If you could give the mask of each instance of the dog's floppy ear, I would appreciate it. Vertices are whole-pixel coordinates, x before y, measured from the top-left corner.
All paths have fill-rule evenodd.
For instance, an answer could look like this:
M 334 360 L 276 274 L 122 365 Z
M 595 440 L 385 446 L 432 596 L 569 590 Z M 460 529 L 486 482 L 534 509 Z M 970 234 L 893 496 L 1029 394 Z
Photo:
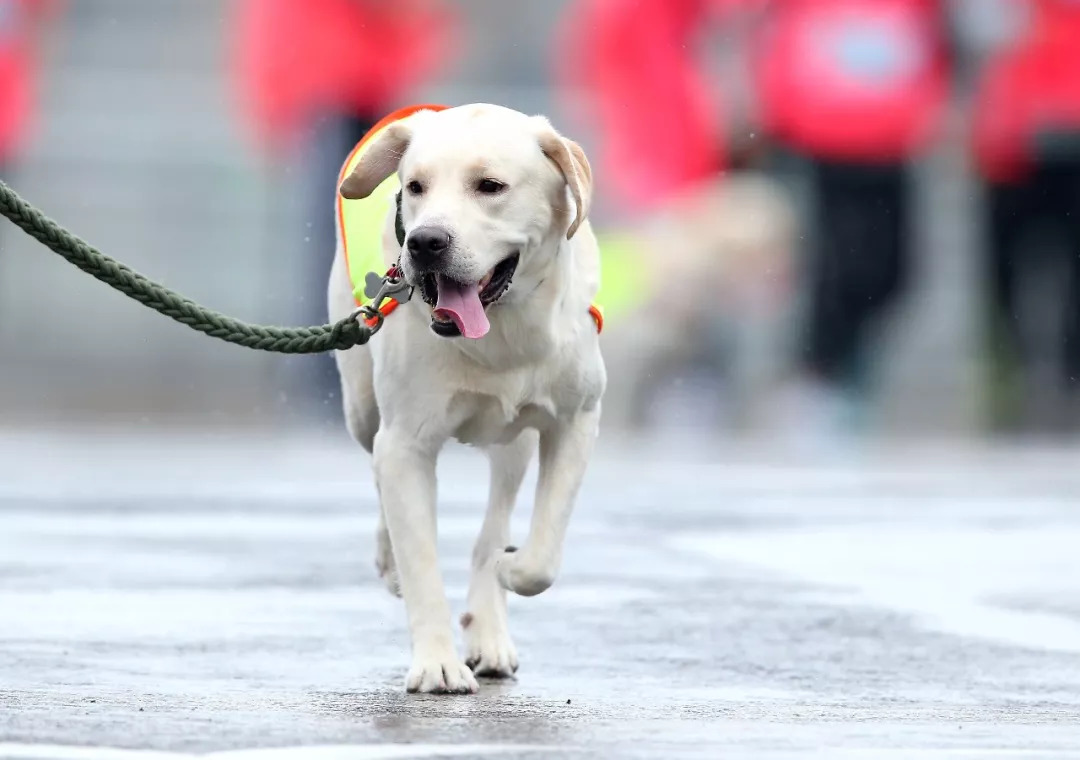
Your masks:
M 541 118 L 538 138 L 542 152 L 558 166 L 564 178 L 576 205 L 576 215 L 567 232 L 567 239 L 572 238 L 581 224 L 588 215 L 591 202 L 592 186 L 592 171 L 584 152 L 578 144 L 558 134 L 546 120 Z
M 385 180 L 396 171 L 401 158 L 407 148 L 412 135 L 411 127 L 402 123 L 394 123 L 389 126 L 368 145 L 352 172 L 342 182 L 339 189 L 341 196 L 347 199 L 365 199 Z

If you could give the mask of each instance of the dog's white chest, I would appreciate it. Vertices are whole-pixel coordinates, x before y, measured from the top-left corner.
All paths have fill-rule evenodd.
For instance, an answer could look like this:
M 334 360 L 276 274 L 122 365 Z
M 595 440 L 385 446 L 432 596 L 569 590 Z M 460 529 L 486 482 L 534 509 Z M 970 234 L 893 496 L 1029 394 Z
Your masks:
M 451 414 L 457 423 L 454 432 L 454 437 L 460 442 L 471 445 L 483 446 L 510 443 L 526 428 L 545 429 L 556 417 L 555 405 L 551 400 L 535 399 L 519 404 L 511 404 L 495 396 L 471 392 L 456 393 L 451 405 Z

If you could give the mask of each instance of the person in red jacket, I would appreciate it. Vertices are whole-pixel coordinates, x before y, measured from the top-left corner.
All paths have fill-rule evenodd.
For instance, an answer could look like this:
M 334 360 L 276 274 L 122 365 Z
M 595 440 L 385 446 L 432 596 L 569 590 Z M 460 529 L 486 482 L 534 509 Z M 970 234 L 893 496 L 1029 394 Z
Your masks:
M 232 32 L 232 75 L 240 110 L 256 143 L 277 163 L 299 155 L 306 227 L 296 235 L 305 239 L 306 276 L 299 284 L 301 311 L 296 318 L 316 325 L 326 319 L 326 277 L 336 244 L 332 207 L 340 167 L 352 149 L 378 120 L 402 105 L 412 90 L 431 79 L 448 57 L 456 19 L 442 0 L 240 0 L 235 5 Z M 338 387 L 332 362 L 325 357 L 301 361 L 316 375 L 298 379 L 303 395 L 317 402 L 315 409 L 325 408 L 321 401 Z
M 36 116 L 38 65 L 37 57 L 40 27 L 57 10 L 58 0 L 0 0 L 0 170 L 6 173 L 17 158 L 33 125 Z
M 986 186 L 987 274 L 990 349 L 995 395 L 991 421 L 996 426 L 1010 427 L 1033 421 L 1024 409 L 1034 402 L 1046 403 L 1054 423 L 1080 423 L 1080 419 L 1061 414 L 1049 403 L 1054 387 L 1034 388 L 1041 344 L 1049 346 L 1067 405 L 1080 405 L 1080 3 L 1070 0 L 1012 0 L 1003 7 L 1012 20 L 1012 35 L 987 58 L 974 101 L 972 141 L 975 161 Z M 1036 297 L 1038 306 L 1021 295 L 1035 283 L 1034 276 L 1044 267 L 1053 273 Z M 1054 328 L 1040 330 L 1033 320 L 1046 304 L 1052 304 Z M 1035 235 L 1040 231 L 1058 232 L 1059 248 L 1040 248 Z M 1042 255 L 1056 250 L 1057 257 Z
M 300 137 L 305 130 L 328 121 L 347 121 L 357 140 L 345 141 L 344 156 L 373 124 L 392 109 L 407 91 L 428 79 L 447 56 L 454 18 L 438 0 L 304 0 L 241 0 L 236 7 L 233 47 L 236 82 L 244 114 L 258 139 L 269 149 L 277 152 Z
M 861 357 L 874 329 L 907 280 L 910 217 L 906 177 L 907 165 L 932 143 L 941 122 L 951 83 L 944 0 L 584 0 L 573 9 L 571 42 L 561 48 L 578 52 L 563 59 L 564 75 L 595 94 L 591 107 L 604 139 L 600 159 L 622 198 L 633 209 L 654 209 L 731 167 L 746 144 L 766 145 L 801 158 L 812 181 L 817 244 L 807 258 L 806 284 L 810 295 L 802 364 L 812 386 L 847 392 L 859 389 Z M 742 53 L 752 84 L 749 94 L 738 90 L 738 82 L 711 76 L 702 48 L 718 48 L 723 37 Z
M 765 0 L 584 0 L 570 7 L 556 52 L 556 70 L 561 84 L 568 90 L 584 91 L 590 95 L 581 106 L 603 136 L 598 157 L 616 200 L 631 214 L 656 208 L 725 170 L 730 162 L 729 136 L 735 109 L 716 81 L 707 76 L 691 45 L 704 31 L 719 31 L 737 16 L 733 12 Z
M 37 115 L 37 98 L 40 38 L 45 23 L 58 10 L 59 0 L 0 0 L 0 178 L 10 182 L 9 174 L 15 170 L 27 139 L 32 133 Z
M 833 388 L 857 393 L 866 379 L 864 364 L 868 342 L 909 279 L 912 217 L 906 173 L 909 164 L 931 145 L 941 126 L 951 84 L 947 16 L 940 0 L 774 0 L 755 46 L 756 79 L 763 133 L 807 164 L 814 189 L 816 242 L 809 259 L 809 320 L 806 328 L 804 357 L 809 374 Z

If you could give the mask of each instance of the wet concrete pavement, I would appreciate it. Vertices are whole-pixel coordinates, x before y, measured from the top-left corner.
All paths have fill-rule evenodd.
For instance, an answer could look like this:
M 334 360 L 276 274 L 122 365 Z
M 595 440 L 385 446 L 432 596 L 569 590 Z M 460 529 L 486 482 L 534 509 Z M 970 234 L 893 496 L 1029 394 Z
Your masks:
M 151 757 L 102 747 L 261 758 L 267 748 L 307 747 L 287 757 L 332 758 L 469 756 L 574 757 L 1080 757 L 1080 450 L 939 448 L 866 452 L 861 458 L 802 459 L 775 452 L 605 445 L 596 457 L 576 512 L 560 581 L 541 597 L 511 600 L 511 623 L 522 665 L 516 682 L 483 684 L 478 696 L 405 696 L 402 684 L 409 657 L 402 605 L 384 591 L 373 570 L 374 494 L 365 457 L 334 432 L 322 438 L 211 434 L 178 436 L 0 434 L 0 758 Z M 486 488 L 484 461 L 476 453 L 451 451 L 440 468 L 442 561 L 454 612 L 463 610 L 469 549 L 480 524 Z M 523 536 L 531 500 L 527 495 L 515 519 L 515 536 Z

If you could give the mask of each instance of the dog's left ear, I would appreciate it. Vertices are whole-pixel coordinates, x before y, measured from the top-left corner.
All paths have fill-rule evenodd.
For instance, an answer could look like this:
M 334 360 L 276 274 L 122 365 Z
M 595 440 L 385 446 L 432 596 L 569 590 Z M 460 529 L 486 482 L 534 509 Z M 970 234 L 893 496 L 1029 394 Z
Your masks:
M 592 175 L 591 168 L 583 150 L 577 143 L 559 135 L 546 119 L 538 116 L 539 128 L 538 139 L 542 152 L 558 166 L 564 178 L 576 205 L 576 215 L 567 232 L 567 239 L 571 239 L 584 220 L 588 216 L 592 191 Z
M 360 199 L 368 197 L 380 184 L 396 171 L 401 158 L 407 148 L 412 136 L 412 129 L 405 124 L 395 123 L 386 128 L 366 149 L 354 169 L 341 183 L 339 190 L 341 196 L 347 199 Z

